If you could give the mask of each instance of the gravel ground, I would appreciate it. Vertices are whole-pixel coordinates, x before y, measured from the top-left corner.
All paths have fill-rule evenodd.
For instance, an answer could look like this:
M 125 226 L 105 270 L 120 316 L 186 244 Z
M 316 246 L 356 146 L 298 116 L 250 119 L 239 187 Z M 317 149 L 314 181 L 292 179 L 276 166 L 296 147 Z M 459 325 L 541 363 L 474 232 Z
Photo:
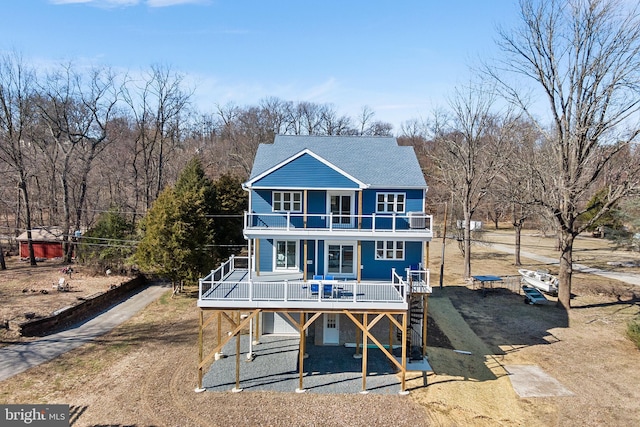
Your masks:
M 254 361 L 248 362 L 246 356 L 249 351 L 249 336 L 244 334 L 241 338 L 240 376 L 240 388 L 247 391 L 271 391 L 291 393 L 299 387 L 299 339 L 294 337 L 274 336 L 262 336 L 260 345 L 253 345 Z M 303 388 L 310 393 L 333 394 L 337 393 L 346 394 L 358 393 L 362 391 L 362 359 L 353 358 L 355 349 L 342 346 L 318 346 L 308 343 L 306 349 L 308 356 L 304 361 Z M 397 394 L 400 390 L 400 381 L 392 364 L 380 350 L 369 348 L 368 353 L 366 388 L 369 393 L 386 394 Z M 203 386 L 207 391 L 226 392 L 236 387 L 236 340 L 233 339 L 222 349 L 226 357 L 213 363 L 204 377 Z

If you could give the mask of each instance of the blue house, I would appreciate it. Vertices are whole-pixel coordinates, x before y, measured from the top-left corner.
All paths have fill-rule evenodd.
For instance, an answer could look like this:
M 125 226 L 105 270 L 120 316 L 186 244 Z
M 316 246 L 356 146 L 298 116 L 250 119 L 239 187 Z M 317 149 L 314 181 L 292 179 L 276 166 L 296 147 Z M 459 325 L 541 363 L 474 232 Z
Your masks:
M 300 335 L 301 347 L 307 338 L 319 345 L 354 345 L 358 352 L 370 338 L 379 343 L 382 335 L 392 350 L 394 345 L 402 348 L 402 362 L 396 362 L 404 374 L 406 367 L 406 353 L 416 346 L 425 357 L 426 315 L 426 296 L 430 293 L 428 263 L 428 245 L 432 237 L 432 217 L 425 212 L 427 185 L 412 147 L 399 146 L 393 137 L 331 136 L 299 136 L 277 135 L 273 144 L 261 144 L 257 151 L 250 177 L 242 186 L 249 194 L 249 204 L 244 220 L 244 235 L 247 240 L 248 257 L 235 257 L 200 281 L 199 307 L 203 310 L 236 310 L 244 313 L 244 322 L 250 322 L 257 341 L 264 334 Z M 370 314 L 389 318 L 389 322 L 377 322 L 369 328 L 362 317 Z

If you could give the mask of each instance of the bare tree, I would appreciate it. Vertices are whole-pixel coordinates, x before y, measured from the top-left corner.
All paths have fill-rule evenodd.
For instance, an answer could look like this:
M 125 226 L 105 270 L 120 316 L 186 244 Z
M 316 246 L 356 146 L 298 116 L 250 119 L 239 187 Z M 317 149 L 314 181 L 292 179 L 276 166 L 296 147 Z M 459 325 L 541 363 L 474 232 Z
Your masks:
M 118 91 L 114 85 L 114 76 L 109 70 L 101 69 L 91 70 L 87 81 L 68 64 L 59 71 L 49 75 L 46 84 L 42 89 L 44 99 L 39 105 L 39 109 L 48 129 L 48 135 L 40 141 L 41 148 L 46 152 L 50 137 L 54 141 L 53 145 L 61 154 L 60 180 L 63 197 L 64 221 L 64 233 L 63 240 L 66 244 L 66 261 L 71 261 L 73 247 L 69 243 L 75 231 L 81 228 L 87 193 L 88 178 L 95 159 L 106 146 L 109 141 L 107 137 L 107 126 L 118 98 Z
M 622 198 L 638 192 L 640 176 L 637 145 L 633 145 L 640 132 L 638 117 L 640 110 L 640 22 L 637 5 L 615 0 L 520 0 L 521 23 L 511 31 L 500 30 L 499 44 L 504 54 L 503 60 L 489 71 L 499 84 L 509 100 L 523 108 L 543 133 L 547 156 L 546 163 L 537 165 L 538 189 L 536 202 L 554 217 L 560 234 L 559 306 L 569 309 L 571 301 L 572 257 L 574 239 Z M 578 219 L 585 211 L 586 202 L 594 192 L 608 166 L 617 157 L 616 169 L 609 172 L 601 210 L 589 221 L 582 223 Z M 545 97 L 551 125 L 548 129 L 535 115 L 519 84 L 524 78 Z M 626 152 L 625 158 L 618 158 L 620 152 Z
M 498 204 L 504 207 L 505 211 L 510 211 L 512 224 L 515 232 L 515 258 L 514 265 L 521 266 L 521 233 L 525 221 L 536 213 L 537 207 L 530 202 L 535 196 L 535 170 L 532 166 L 539 162 L 544 162 L 544 157 L 538 147 L 540 135 L 534 124 L 529 121 L 521 120 L 514 122 L 511 128 L 511 135 L 509 139 L 510 149 L 510 160 L 505 162 L 494 183 L 491 190 Z
M 167 183 L 165 175 L 167 162 L 180 139 L 181 127 L 186 122 L 184 116 L 189 106 L 191 95 L 183 86 L 183 76 L 166 66 L 154 65 L 139 86 L 132 82 L 124 93 L 124 99 L 130 107 L 136 130 L 136 147 L 133 156 L 133 164 L 136 186 L 142 178 L 142 190 L 145 208 L 149 208 Z
M 435 145 L 433 157 L 437 170 L 437 177 L 449 190 L 455 203 L 459 206 L 463 214 L 463 230 L 462 247 L 464 255 L 464 278 L 471 278 L 471 220 L 476 210 L 487 194 L 488 189 L 502 166 L 507 155 L 508 141 L 507 132 L 509 121 L 508 115 L 498 116 L 492 112 L 495 100 L 493 95 L 478 87 L 465 90 L 456 90 L 455 95 L 450 101 L 451 113 L 450 117 L 436 116 L 434 121 Z
M 36 265 L 31 232 L 32 228 L 31 207 L 29 192 L 28 181 L 32 167 L 30 151 L 32 147 L 30 136 L 34 122 L 34 93 L 35 75 L 33 71 L 27 67 L 17 54 L 3 56 L 0 63 L 0 161 L 4 162 L 15 176 L 25 209 L 25 224 L 28 242 L 30 265 Z M 20 207 L 17 205 L 16 216 L 19 216 Z

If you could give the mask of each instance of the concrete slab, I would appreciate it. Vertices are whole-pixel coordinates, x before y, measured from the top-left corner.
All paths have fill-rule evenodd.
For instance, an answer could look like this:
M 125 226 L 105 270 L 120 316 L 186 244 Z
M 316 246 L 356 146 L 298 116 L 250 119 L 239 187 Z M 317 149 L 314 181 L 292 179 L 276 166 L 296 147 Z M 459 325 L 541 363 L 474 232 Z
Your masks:
M 235 352 L 236 338 L 232 339 L 224 348 L 223 352 L 227 357 L 213 362 L 203 379 L 203 387 L 209 392 L 228 392 L 233 390 L 258 391 L 272 391 L 293 393 L 299 386 L 299 338 L 283 336 L 261 336 L 259 345 L 254 345 L 252 349 L 255 355 L 253 361 L 247 362 L 246 354 L 249 349 L 249 336 L 241 335 L 241 348 L 240 383 L 237 389 L 235 379 Z M 362 359 L 354 359 L 354 349 L 343 346 L 316 346 L 309 342 L 305 348 L 309 358 L 304 358 L 303 387 L 306 392 L 315 394 L 354 393 L 362 393 Z M 401 390 L 399 377 L 393 365 L 379 349 L 368 349 L 366 392 L 378 394 L 397 394 Z
M 504 367 L 508 373 L 513 387 L 520 398 L 540 397 L 572 396 L 574 393 L 567 389 L 558 381 L 546 373 L 538 365 L 505 365 Z

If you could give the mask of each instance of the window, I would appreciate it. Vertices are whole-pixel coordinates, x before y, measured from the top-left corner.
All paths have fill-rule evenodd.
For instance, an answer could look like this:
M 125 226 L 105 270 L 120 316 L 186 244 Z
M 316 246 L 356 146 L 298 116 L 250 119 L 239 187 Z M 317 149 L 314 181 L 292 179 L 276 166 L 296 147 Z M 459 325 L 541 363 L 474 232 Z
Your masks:
M 377 193 L 377 203 L 376 212 L 381 213 L 404 213 L 405 209 L 405 193 Z
M 376 241 L 376 259 L 387 260 L 404 260 L 404 241 Z
M 274 241 L 275 259 L 275 269 L 280 270 L 287 269 L 285 270 L 297 269 L 297 241 Z
M 273 211 L 278 211 L 301 212 L 302 210 L 302 192 L 289 192 L 273 191 Z

